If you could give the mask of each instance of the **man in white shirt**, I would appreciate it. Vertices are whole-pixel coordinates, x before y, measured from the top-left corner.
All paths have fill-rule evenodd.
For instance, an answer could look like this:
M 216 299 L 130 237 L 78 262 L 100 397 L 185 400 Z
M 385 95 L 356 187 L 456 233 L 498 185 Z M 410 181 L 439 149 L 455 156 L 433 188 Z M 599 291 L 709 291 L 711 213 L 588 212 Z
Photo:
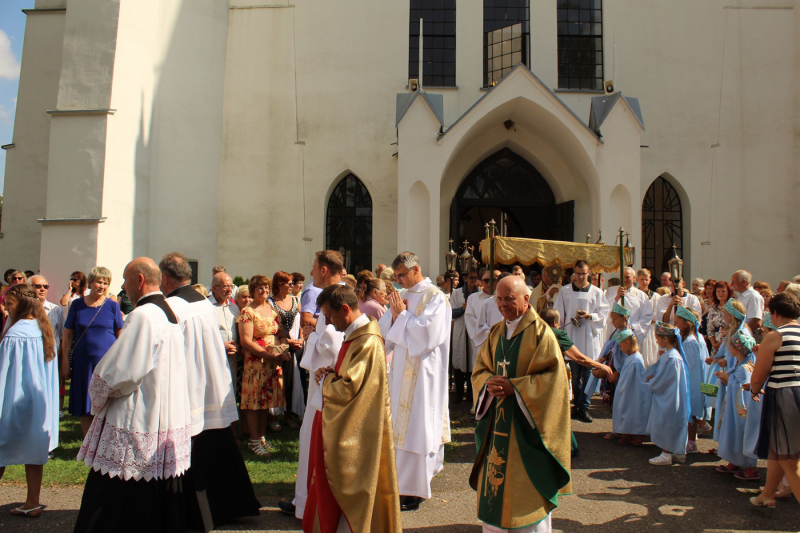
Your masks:
M 611 308 L 616 301 L 623 305 L 622 299 L 624 296 L 624 305 L 630 312 L 628 319 L 628 326 L 633 332 L 641 346 L 647 334 L 653 318 L 653 309 L 649 299 L 645 293 L 634 286 L 636 272 L 630 267 L 625 267 L 622 287 L 610 287 L 606 292 L 606 300 Z M 606 331 L 610 332 L 614 329 L 609 320 Z
M 656 306 L 655 317 L 656 319 L 666 323 L 673 324 L 675 312 L 678 305 L 697 311 L 702 317 L 702 307 L 698 298 L 685 289 L 685 283 L 683 279 L 678 279 L 677 284 L 677 288 L 673 285 L 673 290 L 671 294 L 667 294 L 659 298 Z
M 452 313 L 449 302 L 429 278 L 422 275 L 417 254 L 405 252 L 397 256 L 392 264 L 394 276 L 406 291 L 404 295 L 394 292 L 389 296 L 390 312 L 385 313 L 378 322 L 388 351 L 393 351 L 390 375 L 390 395 L 396 452 L 397 471 L 402 510 L 416 510 L 423 500 L 431 498 L 431 479 L 443 469 L 444 445 L 450 441 L 450 425 L 448 403 L 449 338 L 451 329 Z
M 764 300 L 760 293 L 751 286 L 752 276 L 748 271 L 740 270 L 733 274 L 731 283 L 734 289 L 737 293 L 736 299 L 745 306 L 746 312 L 746 322 L 752 331 L 757 331 L 761 326 L 761 321 L 763 317 L 764 305 Z
M 663 272 L 660 277 L 661 287 L 672 287 L 671 273 L 669 272 Z
M 602 349 L 601 335 L 604 330 L 610 307 L 607 302 L 603 291 L 589 282 L 590 271 L 588 263 L 584 260 L 579 260 L 574 267 L 575 282 L 560 289 L 554 307 L 563 319 L 564 329 L 581 352 L 594 360 L 598 360 Z M 589 413 L 590 397 L 583 391 L 591 375 L 591 367 L 585 367 L 570 360 L 575 408 L 574 418 L 590 424 L 593 420 Z
M 233 289 L 232 277 L 224 272 L 219 272 L 212 277 L 211 294 L 208 299 L 214 307 L 217 317 L 220 331 L 224 344 L 230 367 L 232 382 L 237 384 L 237 361 L 235 340 L 237 336 L 236 318 L 240 313 L 238 307 L 230 301 Z
M 58 359 L 59 368 L 61 368 L 61 358 L 62 356 L 61 345 L 64 329 L 64 322 L 66 317 L 66 313 L 63 307 L 57 304 L 47 301 L 49 285 L 46 279 L 40 275 L 36 275 L 31 277 L 28 281 L 39 299 L 52 326 Z M 63 418 L 63 406 L 65 394 L 64 383 L 61 379 L 60 384 L 59 399 L 60 403 L 59 410 L 59 418 Z

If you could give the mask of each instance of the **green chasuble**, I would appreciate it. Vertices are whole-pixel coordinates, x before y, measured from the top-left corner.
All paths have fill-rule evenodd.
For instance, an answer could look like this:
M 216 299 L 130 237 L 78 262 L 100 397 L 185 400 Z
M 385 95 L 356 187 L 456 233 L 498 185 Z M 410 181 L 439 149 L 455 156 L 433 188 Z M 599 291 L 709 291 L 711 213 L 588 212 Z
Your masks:
M 495 375 L 508 376 L 516 392 L 514 396 L 493 398 L 486 393 L 483 402 L 492 402 L 478 422 L 475 433 L 478 455 L 469 482 L 478 495 L 478 519 L 499 528 L 512 529 L 529 526 L 545 518 L 550 511 L 558 505 L 558 495 L 570 493 L 570 436 L 569 403 L 566 372 L 560 348 L 553 333 L 530 307 L 511 339 L 505 339 L 505 321 L 492 328 L 488 342 L 483 345 L 477 361 L 473 380 L 476 402 L 484 393 L 487 380 Z

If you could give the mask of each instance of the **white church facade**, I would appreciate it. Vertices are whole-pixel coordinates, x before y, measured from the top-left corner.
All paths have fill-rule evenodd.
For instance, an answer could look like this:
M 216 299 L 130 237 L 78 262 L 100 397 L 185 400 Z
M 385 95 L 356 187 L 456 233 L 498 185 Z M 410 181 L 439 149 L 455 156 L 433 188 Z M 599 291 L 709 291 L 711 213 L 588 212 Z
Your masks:
M 37 0 L 27 17 L 14 136 L 8 143 L 0 255 L 5 268 L 39 269 L 58 290 L 64 290 L 69 272 L 105 265 L 119 278 L 129 259 L 180 250 L 196 262 L 200 282 L 209 283 L 211 266 L 224 263 L 232 275 L 271 274 L 278 270 L 307 272 L 317 249 L 346 249 L 349 272 L 388 261 L 407 248 L 420 254 L 426 274 L 442 273 L 448 238 L 477 245 L 486 222 L 494 217 L 507 235 L 584 242 L 587 234 L 613 244 L 616 230 L 624 226 L 637 250 L 637 265 L 661 272 L 672 243 L 687 263 L 687 276 L 724 279 L 741 267 L 774 284 L 800 271 L 800 218 L 796 214 L 800 152 L 800 0 L 405 0 L 401 1 L 241 0 Z

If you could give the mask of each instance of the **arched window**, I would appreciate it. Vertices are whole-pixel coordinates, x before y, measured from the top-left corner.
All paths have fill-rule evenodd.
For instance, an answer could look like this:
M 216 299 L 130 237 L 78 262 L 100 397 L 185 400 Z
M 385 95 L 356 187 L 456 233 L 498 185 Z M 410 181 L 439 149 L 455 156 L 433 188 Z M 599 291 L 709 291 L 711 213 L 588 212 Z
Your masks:
M 349 273 L 354 274 L 362 270 L 372 270 L 372 201 L 371 196 L 361 180 L 351 173 L 345 176 L 334 189 L 328 202 L 326 232 L 326 249 L 340 251 L 344 259 L 345 267 Z
M 679 256 L 683 257 L 683 222 L 681 201 L 677 191 L 664 177 L 658 177 L 650 186 L 644 198 L 642 206 L 642 266 L 652 272 L 654 286 L 658 286 L 657 282 L 661 273 L 669 270 L 668 261 L 672 257 L 671 250 L 674 243 Z

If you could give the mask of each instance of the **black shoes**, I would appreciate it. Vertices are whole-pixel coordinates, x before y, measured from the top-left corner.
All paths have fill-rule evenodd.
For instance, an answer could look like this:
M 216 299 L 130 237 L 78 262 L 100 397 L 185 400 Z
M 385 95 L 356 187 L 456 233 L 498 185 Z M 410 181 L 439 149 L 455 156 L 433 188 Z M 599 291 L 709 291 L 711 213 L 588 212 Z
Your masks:
M 411 496 L 400 496 L 400 503 L 401 511 L 414 511 L 418 510 L 420 505 L 424 499 L 419 497 Z
M 586 423 L 592 423 L 593 419 L 586 409 L 580 409 L 576 411 L 574 418 L 579 421 Z
M 286 500 L 282 500 L 278 502 L 278 507 L 281 513 L 293 516 L 293 518 L 296 514 L 296 506 L 290 501 Z

